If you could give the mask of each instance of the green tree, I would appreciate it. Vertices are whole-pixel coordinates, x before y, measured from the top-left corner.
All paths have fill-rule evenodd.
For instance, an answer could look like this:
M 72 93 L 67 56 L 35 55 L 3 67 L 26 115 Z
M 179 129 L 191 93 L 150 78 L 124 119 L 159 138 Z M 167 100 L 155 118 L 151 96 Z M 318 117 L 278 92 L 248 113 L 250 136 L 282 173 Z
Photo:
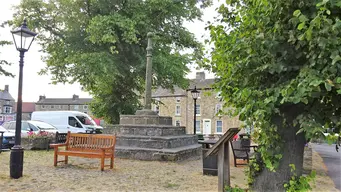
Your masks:
M 2 59 L 0 59 L 0 77 L 1 75 L 13 77 L 15 76 L 11 73 L 5 70 L 2 65 L 10 65 L 12 64 L 7 61 Z M 0 46 L 10 45 L 11 43 L 7 41 L 0 41 Z
M 333 126 L 340 127 L 341 85 L 341 23 L 339 19 L 341 11 L 341 2 L 337 0 L 300 0 L 288 0 L 284 1 L 274 0 L 228 0 L 218 8 L 219 16 L 216 24 L 210 25 L 211 42 L 215 47 L 212 53 L 212 65 L 207 65 L 221 80 L 214 86 L 223 92 L 221 94 L 227 106 L 234 107 L 233 115 L 239 115 L 239 119 L 257 127 L 256 139 L 260 146 L 259 150 L 263 164 L 266 169 L 256 169 L 259 171 L 253 179 L 251 187 L 257 191 L 284 191 L 284 183 L 288 183 L 293 174 L 300 176 L 302 172 L 305 139 L 322 133 L 323 129 Z M 294 164 L 296 168 L 294 173 L 290 172 L 289 164 Z
M 185 20 L 201 19 L 201 8 L 197 5 L 206 6 L 210 5 L 210 1 L 188 0 L 184 1 L 176 0 L 50 0 L 46 1 L 40 0 L 23 0 L 18 7 L 14 18 L 19 18 L 9 23 L 18 25 L 25 16 L 31 29 L 40 33 L 38 38 L 44 52 L 48 55 L 44 58 L 48 66 L 41 73 L 51 73 L 53 83 L 79 82 L 85 91 L 89 92 L 94 98 L 92 105 L 92 110 L 97 116 L 104 117 L 112 123 L 118 123 L 119 114 L 132 114 L 139 107 L 139 98 L 144 89 L 147 37 L 147 32 L 153 32 L 157 35 L 154 39 L 153 64 L 153 85 L 171 89 L 174 84 L 184 88 L 188 83 L 184 77 L 189 70 L 187 65 L 193 61 L 200 58 L 202 54 L 202 46 L 188 30 L 182 25 Z M 182 54 L 186 50 L 190 50 L 191 54 Z

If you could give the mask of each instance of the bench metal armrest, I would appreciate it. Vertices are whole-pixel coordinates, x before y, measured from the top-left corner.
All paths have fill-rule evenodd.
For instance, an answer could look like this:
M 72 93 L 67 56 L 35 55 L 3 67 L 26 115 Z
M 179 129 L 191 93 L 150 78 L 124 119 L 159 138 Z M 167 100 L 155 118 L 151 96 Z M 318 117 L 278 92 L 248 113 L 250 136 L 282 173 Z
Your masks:
M 239 151 L 243 151 L 247 152 L 247 149 L 234 149 L 232 150 Z

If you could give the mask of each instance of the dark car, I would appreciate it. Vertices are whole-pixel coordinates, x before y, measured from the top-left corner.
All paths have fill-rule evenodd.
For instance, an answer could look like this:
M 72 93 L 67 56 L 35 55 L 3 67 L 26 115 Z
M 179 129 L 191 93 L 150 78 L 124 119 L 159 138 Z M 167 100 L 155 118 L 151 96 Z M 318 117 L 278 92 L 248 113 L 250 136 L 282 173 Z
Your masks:
M 15 136 L 15 134 L 10 132 L 4 128 L 5 127 L 0 126 L 0 132 L 4 132 L 3 135 L 2 142 L 2 146 L 3 150 L 5 148 L 10 148 L 14 146 Z

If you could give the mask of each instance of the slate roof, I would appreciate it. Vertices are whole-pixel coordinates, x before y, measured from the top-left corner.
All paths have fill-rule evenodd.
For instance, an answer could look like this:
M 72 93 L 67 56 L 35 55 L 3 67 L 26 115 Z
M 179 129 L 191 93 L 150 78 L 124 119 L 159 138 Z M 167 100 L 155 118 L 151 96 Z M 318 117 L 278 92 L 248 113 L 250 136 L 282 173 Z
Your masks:
M 38 100 L 36 104 L 39 105 L 49 104 L 60 105 L 83 105 L 91 102 L 93 100 L 90 98 L 80 98 L 76 99 L 70 98 L 45 98 L 45 99 Z
M 152 92 L 152 96 L 153 98 L 158 97 L 166 97 L 183 96 L 187 96 L 187 91 L 194 89 L 194 85 L 199 90 L 205 89 L 209 89 L 213 88 L 211 87 L 214 82 L 217 79 L 189 79 L 190 83 L 189 87 L 185 90 L 178 87 L 174 87 L 174 92 L 173 92 L 169 89 L 158 88 L 154 91 Z
M 14 101 L 14 99 L 9 92 L 8 92 L 4 90 L 5 91 L 0 91 L 0 100 L 9 100 Z

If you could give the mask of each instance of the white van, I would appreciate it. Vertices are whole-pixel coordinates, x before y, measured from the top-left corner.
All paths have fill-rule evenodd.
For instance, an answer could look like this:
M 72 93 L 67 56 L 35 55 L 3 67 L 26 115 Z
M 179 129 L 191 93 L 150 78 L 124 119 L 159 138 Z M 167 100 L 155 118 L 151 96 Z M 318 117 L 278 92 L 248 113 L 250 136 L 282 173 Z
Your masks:
M 66 133 L 69 131 L 73 133 L 102 133 L 103 127 L 96 125 L 96 124 L 91 117 L 84 113 L 76 111 L 34 111 L 31 116 L 31 120 L 37 120 L 45 122 L 50 124 L 56 127 L 60 133 Z

